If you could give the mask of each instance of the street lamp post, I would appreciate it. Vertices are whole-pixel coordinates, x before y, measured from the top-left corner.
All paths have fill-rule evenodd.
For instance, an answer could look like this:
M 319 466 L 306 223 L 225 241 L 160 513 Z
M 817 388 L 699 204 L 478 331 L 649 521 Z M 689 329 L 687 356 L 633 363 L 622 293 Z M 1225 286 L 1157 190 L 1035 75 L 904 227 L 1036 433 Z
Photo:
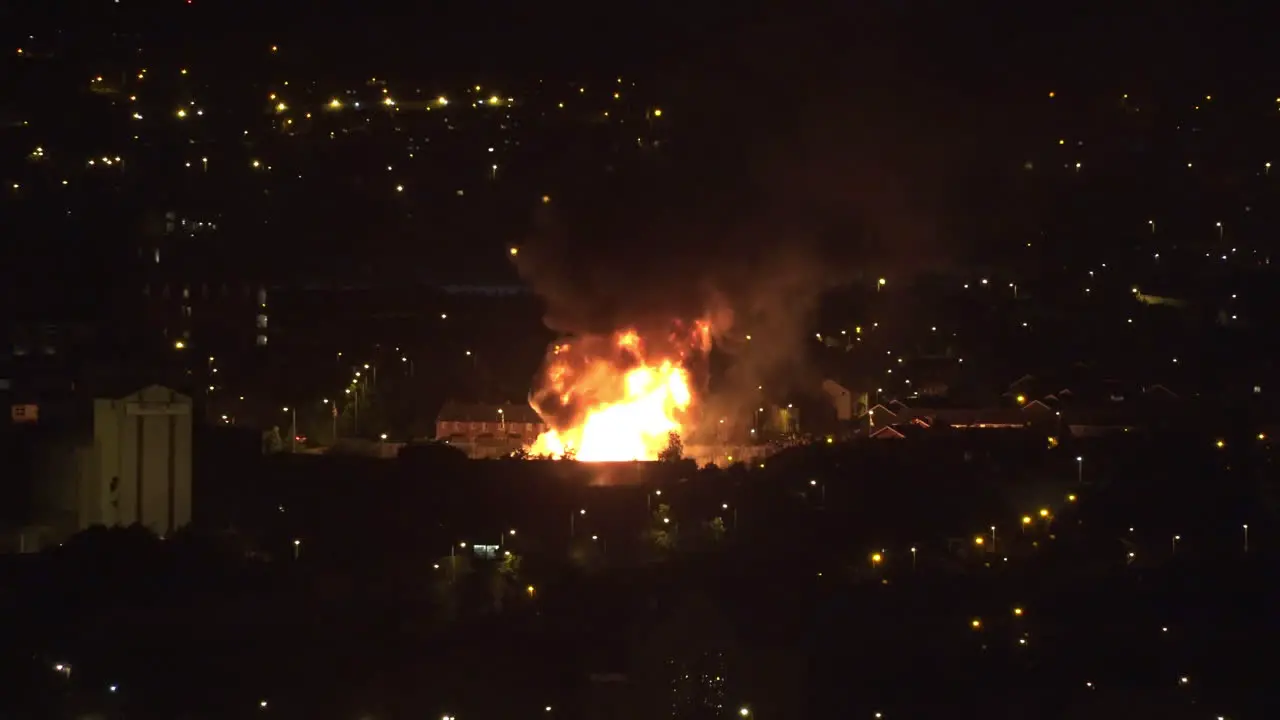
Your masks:
M 913 573 L 916 569 L 917 557 L 917 548 L 913 545 L 910 550 L 912 561 L 912 569 Z
M 1078 485 L 1082 483 L 1082 470 L 1083 456 L 1076 456 L 1077 468 L 1077 475 Z
M 1171 537 L 1171 543 L 1172 553 L 1176 554 L 1177 546 L 1180 539 L 1180 535 L 1176 534 Z
M 732 529 L 736 532 L 737 528 L 738 518 L 738 514 L 736 504 L 732 509 L 732 523 L 733 521 Z M 722 504 L 722 509 L 729 510 L 730 506 L 726 503 Z
M 576 517 L 579 515 L 585 515 L 586 511 L 585 509 L 579 509 L 578 511 L 570 513 L 570 533 L 571 539 L 576 536 L 575 527 Z
M 451 582 L 456 582 L 457 573 L 456 564 L 456 549 L 460 548 L 464 549 L 468 546 L 466 542 L 452 543 L 450 548 L 451 574 Z
M 291 413 L 291 431 L 290 435 L 291 439 L 291 453 L 296 453 L 297 428 L 296 421 L 296 407 L 283 407 L 283 411 L 287 413 Z
M 662 491 L 658 489 L 646 494 L 646 504 L 648 512 L 652 512 L 652 499 L 655 495 L 660 497 L 662 495 Z
M 331 411 L 332 431 L 332 436 L 333 444 L 336 445 L 338 437 L 337 424 L 338 413 L 336 403 L 330 404 L 329 399 L 324 399 L 323 403 L 330 406 Z
M 1249 528 L 1248 524 L 1243 524 L 1244 551 L 1247 553 L 1249 550 Z

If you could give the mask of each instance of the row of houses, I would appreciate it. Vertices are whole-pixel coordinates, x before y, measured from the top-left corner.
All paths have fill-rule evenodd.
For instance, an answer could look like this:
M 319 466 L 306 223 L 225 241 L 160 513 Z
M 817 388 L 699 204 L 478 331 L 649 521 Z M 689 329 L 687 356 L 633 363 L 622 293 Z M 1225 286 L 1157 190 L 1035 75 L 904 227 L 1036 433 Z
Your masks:
M 857 395 L 831 380 L 823 382 L 823 391 L 843 432 L 854 429 L 858 435 L 880 439 L 896 439 L 935 429 L 984 430 L 1041 429 L 1049 436 L 1093 437 L 1126 432 L 1169 422 L 1194 411 L 1179 395 L 1164 385 L 1124 386 L 1117 383 L 1081 383 L 1078 391 L 1049 379 L 1026 375 L 1011 383 L 1004 392 L 982 405 L 964 405 L 939 397 L 916 396 L 868 405 L 866 392 Z M 466 448 L 474 455 L 504 455 L 517 448 L 527 446 L 550 427 L 528 406 L 523 404 L 446 403 L 437 417 L 435 439 Z M 765 408 L 750 419 L 748 444 L 761 441 L 756 431 L 783 435 L 799 433 L 797 410 L 788 405 Z
M 940 427 L 962 430 L 999 430 L 1039 428 L 1054 436 L 1065 433 L 1075 437 L 1090 437 L 1127 432 L 1164 421 L 1183 410 L 1181 397 L 1168 388 L 1159 384 L 1123 392 L 1114 391 L 1102 397 L 1080 398 L 1069 388 L 1035 396 L 1037 378 L 1025 376 L 1012 384 L 995 405 L 988 407 L 960 407 L 927 398 L 896 400 L 871 406 L 862 418 L 867 436 L 880 439 L 899 439 Z

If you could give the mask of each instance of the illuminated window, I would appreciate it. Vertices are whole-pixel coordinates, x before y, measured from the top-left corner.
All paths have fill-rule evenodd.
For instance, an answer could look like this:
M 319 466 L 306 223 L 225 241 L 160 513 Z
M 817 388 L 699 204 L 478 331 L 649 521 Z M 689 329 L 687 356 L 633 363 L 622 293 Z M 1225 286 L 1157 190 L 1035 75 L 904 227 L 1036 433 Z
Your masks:
M 266 329 L 268 326 L 268 316 L 265 314 L 258 314 L 256 317 L 256 327 L 260 329 Z
M 256 336 L 256 345 L 260 347 L 264 347 L 268 344 L 268 340 L 267 335 L 261 334 Z
M 260 288 L 257 294 L 257 298 L 259 305 L 265 305 L 267 302 L 267 292 L 265 288 Z

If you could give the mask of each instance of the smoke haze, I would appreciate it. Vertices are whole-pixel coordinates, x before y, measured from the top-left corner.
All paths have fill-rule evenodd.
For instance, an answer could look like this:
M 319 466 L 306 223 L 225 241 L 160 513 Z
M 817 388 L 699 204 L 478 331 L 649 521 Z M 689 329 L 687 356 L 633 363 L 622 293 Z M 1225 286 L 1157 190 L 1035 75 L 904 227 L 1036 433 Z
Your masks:
M 766 23 L 734 31 L 671 66 L 666 75 L 680 79 L 662 116 L 672 129 L 666 160 L 623 170 L 544 207 L 537 234 L 524 245 L 517 260 L 522 275 L 547 302 L 546 325 L 562 334 L 604 333 L 623 327 L 665 327 L 674 318 L 710 318 L 719 348 L 735 356 L 720 393 L 731 406 L 755 406 L 759 387 L 804 377 L 808 324 L 824 291 L 892 271 L 896 276 L 944 258 L 935 227 L 956 197 L 954 169 L 976 143 L 957 103 L 948 113 L 946 92 L 914 88 L 907 72 L 881 42 L 861 44 L 857 34 L 823 28 L 829 18 L 780 24 Z

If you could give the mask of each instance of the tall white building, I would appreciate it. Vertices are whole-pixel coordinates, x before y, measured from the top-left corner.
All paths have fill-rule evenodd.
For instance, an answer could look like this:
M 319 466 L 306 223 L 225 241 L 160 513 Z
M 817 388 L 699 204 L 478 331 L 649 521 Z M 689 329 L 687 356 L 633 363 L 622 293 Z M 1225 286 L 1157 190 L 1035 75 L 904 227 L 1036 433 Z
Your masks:
M 0 537 L 0 550 L 34 551 L 95 525 L 114 526 L 142 525 L 163 537 L 190 523 L 192 512 L 192 399 L 165 387 L 153 385 L 125 397 L 93 400 L 92 425 L 88 433 L 47 442 L 35 453 L 38 457 L 31 480 L 34 491 L 28 519 L 12 543 Z
M 160 386 L 151 386 L 124 398 L 95 400 L 91 456 L 80 479 L 78 493 L 79 530 L 98 523 L 107 526 L 141 524 L 162 537 L 191 522 L 192 428 L 192 403 L 190 398 Z

